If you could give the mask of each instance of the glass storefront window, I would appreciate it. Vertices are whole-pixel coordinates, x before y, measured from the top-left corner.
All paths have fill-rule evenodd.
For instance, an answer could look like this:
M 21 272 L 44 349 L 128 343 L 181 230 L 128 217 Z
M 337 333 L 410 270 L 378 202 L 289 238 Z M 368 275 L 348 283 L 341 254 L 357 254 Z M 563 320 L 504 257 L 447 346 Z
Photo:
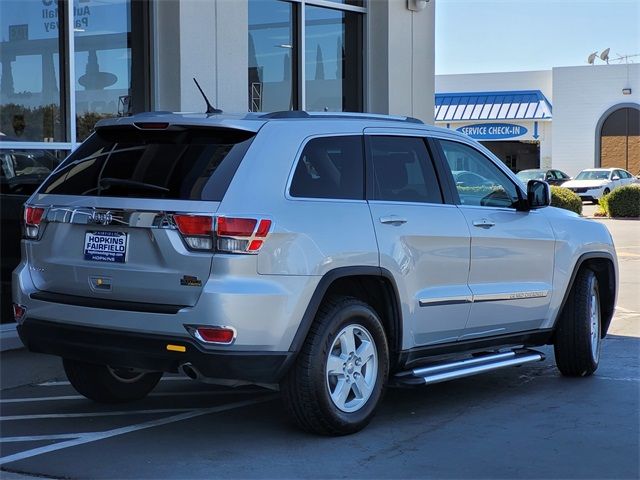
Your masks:
M 296 108 L 296 103 L 294 65 L 296 54 L 294 42 L 293 27 L 294 23 L 293 12 L 294 7 L 291 3 L 274 0 L 249 0 L 249 36 L 248 67 L 249 111 L 271 111 L 288 110 Z
M 362 110 L 362 14 L 312 6 L 306 6 L 305 33 L 306 109 L 312 111 L 353 111 L 357 112 Z
M 57 2 L 53 0 L 1 0 L 0 5 L 0 60 L 1 64 L 0 91 L 0 133 L 5 141 L 64 141 L 64 131 L 60 105 L 59 32 L 58 11 Z
M 111 0 L 107 2 L 100 2 L 89 0 L 74 0 L 74 16 L 75 22 L 74 31 L 75 53 L 76 123 L 77 140 L 82 141 L 90 134 L 96 122 L 103 118 L 116 116 L 128 102 L 131 83 L 131 46 L 130 42 L 131 22 L 131 0 Z

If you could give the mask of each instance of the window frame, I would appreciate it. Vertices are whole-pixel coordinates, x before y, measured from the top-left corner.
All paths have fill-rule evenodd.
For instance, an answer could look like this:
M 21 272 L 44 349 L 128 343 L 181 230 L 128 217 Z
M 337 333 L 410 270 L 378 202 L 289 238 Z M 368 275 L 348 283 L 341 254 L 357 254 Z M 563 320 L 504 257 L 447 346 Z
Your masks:
M 59 150 L 72 152 L 83 142 L 78 140 L 76 120 L 77 108 L 75 79 L 77 66 L 75 59 L 75 40 L 73 28 L 74 22 L 74 0 L 54 0 L 58 13 L 59 31 L 58 35 L 59 75 L 59 105 L 62 124 L 62 140 L 54 142 L 34 141 L 5 141 L 0 145 L 2 149 Z M 128 34 L 131 41 L 131 84 L 129 89 L 132 102 L 130 111 L 135 114 L 153 109 L 152 53 L 154 46 L 151 36 L 152 27 L 153 7 L 151 0 L 132 0 L 130 4 L 131 30 Z M 134 61 L 135 56 L 140 58 Z
M 527 195 L 514 178 L 515 174 L 502 162 L 492 157 L 492 155 L 488 150 L 483 152 L 483 147 L 474 144 L 457 137 L 443 136 L 434 136 L 432 139 L 436 155 L 439 157 L 438 162 L 441 177 L 448 188 L 449 194 L 453 199 L 453 204 L 466 207 L 475 208 L 487 208 L 495 210 L 526 212 L 530 211 L 528 206 Z M 496 206 L 468 205 L 462 204 L 460 198 L 451 169 L 448 163 L 441 144 L 442 141 L 447 141 L 467 146 L 484 157 L 504 174 L 508 180 L 512 183 L 515 188 L 519 198 L 518 203 L 513 207 Z
M 362 132 L 351 132 L 325 133 L 313 135 L 304 138 L 297 151 L 287 179 L 284 195 L 286 200 L 295 201 L 330 202 L 363 203 L 367 203 L 367 164 L 365 156 L 365 151 L 364 140 Z M 362 149 L 363 187 L 363 199 L 357 199 L 334 198 L 302 197 L 291 195 L 290 191 L 295 173 L 299 163 L 302 159 L 302 155 L 306 147 L 311 141 L 322 138 L 334 138 L 337 137 L 360 137 Z
M 433 147 L 424 131 L 387 131 L 389 132 L 377 131 L 368 133 L 365 131 L 364 139 L 365 167 L 366 186 L 365 190 L 366 200 L 372 202 L 389 204 L 412 205 L 442 205 L 451 204 L 451 200 L 446 189 L 443 184 L 435 153 Z M 398 200 L 387 200 L 375 198 L 375 172 L 373 164 L 371 140 L 374 137 L 405 137 L 419 139 L 423 141 L 426 147 L 427 153 L 430 158 L 435 176 L 435 181 L 440 193 L 441 201 L 437 203 L 431 202 L 410 201 Z M 423 158 L 423 162 L 428 160 Z
M 367 16 L 369 12 L 368 1 L 363 1 L 363 5 L 355 5 L 328 0 L 278 0 L 292 5 L 292 41 L 294 42 L 291 59 L 292 65 L 292 95 L 294 110 L 307 110 L 307 101 L 306 97 L 307 87 L 307 81 L 305 68 L 306 56 L 306 7 L 317 7 L 341 12 L 346 14 L 350 13 L 359 15 L 358 30 L 357 34 L 359 44 L 355 49 L 364 52 L 363 48 L 367 43 Z M 367 58 L 363 52 L 357 60 L 359 71 L 357 80 L 359 84 L 358 112 L 364 112 L 366 108 L 368 87 L 366 71 L 367 67 Z M 249 110 L 251 106 L 249 97 L 247 98 Z

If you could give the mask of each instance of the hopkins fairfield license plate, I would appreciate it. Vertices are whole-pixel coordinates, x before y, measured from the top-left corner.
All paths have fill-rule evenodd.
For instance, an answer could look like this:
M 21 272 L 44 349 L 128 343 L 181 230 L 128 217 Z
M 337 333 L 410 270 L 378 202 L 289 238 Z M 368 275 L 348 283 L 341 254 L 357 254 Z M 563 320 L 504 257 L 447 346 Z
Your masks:
M 84 250 L 84 259 L 86 260 L 117 263 L 124 263 L 126 258 L 127 242 L 127 234 L 122 232 L 95 231 L 93 232 L 86 232 Z

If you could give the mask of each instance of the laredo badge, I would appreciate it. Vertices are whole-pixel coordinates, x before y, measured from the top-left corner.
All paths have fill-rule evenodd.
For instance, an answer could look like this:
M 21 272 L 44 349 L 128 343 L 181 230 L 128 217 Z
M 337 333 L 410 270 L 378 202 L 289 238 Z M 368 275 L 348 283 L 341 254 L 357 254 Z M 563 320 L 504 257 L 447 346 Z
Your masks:
M 188 275 L 184 275 L 180 280 L 180 284 L 183 286 L 201 287 L 202 285 L 202 281 L 196 277 Z

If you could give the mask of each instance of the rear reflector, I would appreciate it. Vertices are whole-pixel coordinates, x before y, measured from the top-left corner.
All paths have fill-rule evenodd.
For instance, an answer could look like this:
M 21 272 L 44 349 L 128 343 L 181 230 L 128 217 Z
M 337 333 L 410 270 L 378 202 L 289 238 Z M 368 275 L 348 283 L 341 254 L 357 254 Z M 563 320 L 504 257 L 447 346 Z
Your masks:
M 16 321 L 20 321 L 24 316 L 26 312 L 26 307 L 15 303 L 11 306 L 13 307 L 13 312 L 14 320 Z
M 186 352 L 186 347 L 181 345 L 167 344 L 166 346 L 166 350 L 169 351 L 182 352 L 182 353 Z
M 235 330 L 233 328 L 224 326 L 186 326 L 187 330 L 197 339 L 205 343 L 226 344 L 230 344 L 235 340 L 236 334 Z

